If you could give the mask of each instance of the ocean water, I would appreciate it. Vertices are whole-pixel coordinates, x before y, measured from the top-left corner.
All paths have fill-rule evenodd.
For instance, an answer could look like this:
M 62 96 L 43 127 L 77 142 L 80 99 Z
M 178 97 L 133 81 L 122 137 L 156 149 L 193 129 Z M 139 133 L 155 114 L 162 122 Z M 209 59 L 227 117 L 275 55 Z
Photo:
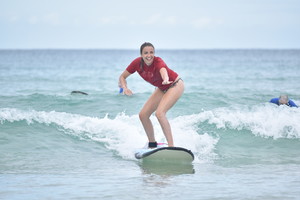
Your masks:
M 195 161 L 187 166 L 161 165 L 156 163 L 146 164 L 134 158 L 134 150 L 146 145 L 147 139 L 138 117 L 139 111 L 154 89 L 136 74 L 129 77 L 128 85 L 135 94 L 130 97 L 119 94 L 118 77 L 133 59 L 139 56 L 138 50 L 0 50 L 0 199 L 171 199 L 226 199 L 262 199 L 266 200 L 283 199 L 300 199 L 300 109 L 270 104 L 269 100 L 283 93 L 287 94 L 296 104 L 300 105 L 300 50 L 156 50 L 156 55 L 164 59 L 168 66 L 180 74 L 185 83 L 185 93 L 168 114 L 173 133 L 175 145 L 192 150 L 195 155 Z M 153 115 L 152 119 L 157 141 L 164 142 L 164 137 L 157 120 Z M 72 91 L 82 91 L 89 95 L 71 94 Z

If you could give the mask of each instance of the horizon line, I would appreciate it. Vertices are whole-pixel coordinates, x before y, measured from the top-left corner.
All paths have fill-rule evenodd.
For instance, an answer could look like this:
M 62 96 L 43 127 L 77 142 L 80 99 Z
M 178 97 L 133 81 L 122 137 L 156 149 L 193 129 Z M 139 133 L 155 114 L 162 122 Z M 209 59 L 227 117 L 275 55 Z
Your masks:
M 225 48 L 219 47 L 221 48 L 155 48 L 155 50 L 197 50 L 300 50 L 300 48 L 285 48 L 275 47 L 277 48 L 263 47 L 245 48 Z M 139 50 L 139 48 L 48 48 L 44 47 L 46 48 L 0 48 L 0 51 L 11 50 Z

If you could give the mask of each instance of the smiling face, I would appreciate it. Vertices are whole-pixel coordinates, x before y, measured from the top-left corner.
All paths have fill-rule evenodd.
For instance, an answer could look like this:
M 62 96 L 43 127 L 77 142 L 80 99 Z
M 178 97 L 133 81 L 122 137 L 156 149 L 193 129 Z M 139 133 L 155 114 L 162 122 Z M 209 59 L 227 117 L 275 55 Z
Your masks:
M 151 46 L 145 46 L 142 50 L 141 56 L 143 59 L 146 65 L 150 66 L 153 62 L 154 58 L 154 54 L 155 52 L 153 47 Z

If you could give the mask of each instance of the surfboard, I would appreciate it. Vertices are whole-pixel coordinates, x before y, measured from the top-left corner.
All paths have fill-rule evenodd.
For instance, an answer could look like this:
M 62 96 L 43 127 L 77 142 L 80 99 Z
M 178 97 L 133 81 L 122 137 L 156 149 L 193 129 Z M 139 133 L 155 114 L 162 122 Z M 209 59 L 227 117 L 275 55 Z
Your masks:
M 169 147 L 165 144 L 159 144 L 157 148 L 152 148 L 154 149 L 148 148 L 144 148 L 136 150 L 135 155 L 136 159 L 141 159 L 144 161 L 168 162 L 177 163 L 191 163 L 194 159 L 194 155 L 191 150 L 181 147 Z

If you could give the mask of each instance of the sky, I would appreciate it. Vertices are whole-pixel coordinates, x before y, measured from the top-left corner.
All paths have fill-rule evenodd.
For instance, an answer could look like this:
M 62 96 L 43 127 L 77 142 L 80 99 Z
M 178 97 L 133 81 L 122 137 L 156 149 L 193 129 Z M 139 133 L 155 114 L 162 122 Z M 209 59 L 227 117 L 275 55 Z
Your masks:
M 156 48 L 165 49 L 198 49 L 269 48 L 280 48 L 289 49 L 300 48 L 300 0 L 294 0 L 161 0 L 38 0 L 0 0 L 0 49 L 134 49 L 138 49 L 143 42 L 152 42 Z

